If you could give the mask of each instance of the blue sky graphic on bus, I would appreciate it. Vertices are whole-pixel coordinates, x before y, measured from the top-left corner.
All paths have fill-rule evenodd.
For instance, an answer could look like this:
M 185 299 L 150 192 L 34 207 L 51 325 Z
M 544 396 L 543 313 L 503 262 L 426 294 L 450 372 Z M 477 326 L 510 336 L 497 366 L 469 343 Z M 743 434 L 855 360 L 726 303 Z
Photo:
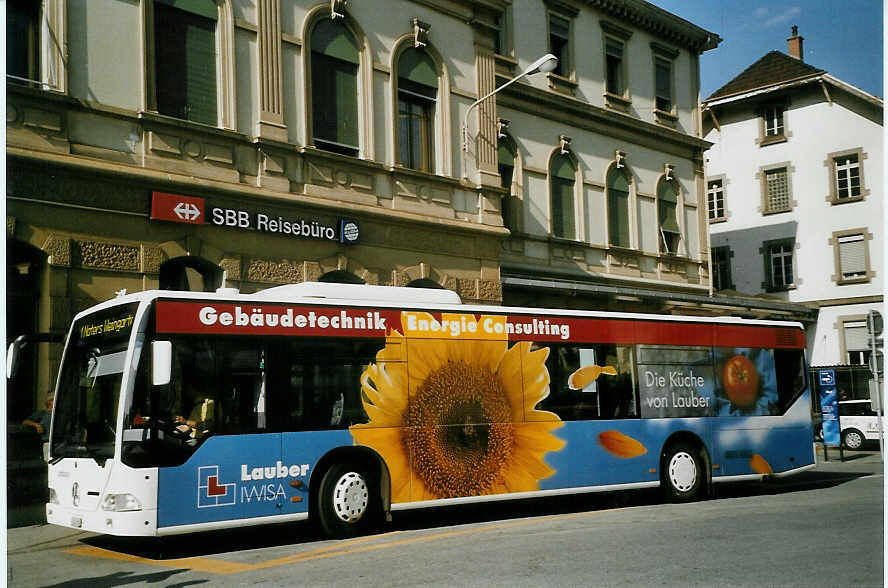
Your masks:
M 309 482 L 314 466 L 327 449 L 351 442 L 346 431 L 321 431 L 298 433 L 279 433 L 209 437 L 183 465 L 159 469 L 158 494 L 158 528 L 246 518 L 303 513 L 307 511 Z

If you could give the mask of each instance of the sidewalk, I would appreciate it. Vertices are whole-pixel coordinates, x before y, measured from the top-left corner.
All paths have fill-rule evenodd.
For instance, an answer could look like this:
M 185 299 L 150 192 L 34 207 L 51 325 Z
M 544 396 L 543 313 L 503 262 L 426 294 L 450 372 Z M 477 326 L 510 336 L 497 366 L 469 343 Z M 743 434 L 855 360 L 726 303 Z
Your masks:
M 815 446 L 815 456 L 816 466 L 815 471 L 875 474 L 883 474 L 884 467 L 878 447 L 872 451 L 851 451 L 845 449 L 842 453 L 844 459 L 840 461 L 840 453 L 838 448 L 829 447 L 827 451 L 827 459 L 824 459 L 823 445 L 818 442 Z

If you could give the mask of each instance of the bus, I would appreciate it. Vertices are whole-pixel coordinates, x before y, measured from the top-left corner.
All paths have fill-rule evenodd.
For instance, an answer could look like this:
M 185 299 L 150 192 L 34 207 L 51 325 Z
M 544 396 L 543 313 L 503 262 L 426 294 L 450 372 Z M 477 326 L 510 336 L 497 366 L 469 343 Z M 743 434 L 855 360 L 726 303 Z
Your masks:
M 77 314 L 67 336 L 56 387 L 49 448 L 47 522 L 112 535 L 155 536 L 311 518 L 331 537 L 344 538 L 367 532 L 391 519 L 391 511 L 468 502 L 659 487 L 670 501 L 691 501 L 705 496 L 716 483 L 794 474 L 814 466 L 804 329 L 797 323 L 755 320 L 467 305 L 448 290 L 319 283 L 276 286 L 250 295 L 223 288 L 214 293 L 155 291 L 125 294 Z

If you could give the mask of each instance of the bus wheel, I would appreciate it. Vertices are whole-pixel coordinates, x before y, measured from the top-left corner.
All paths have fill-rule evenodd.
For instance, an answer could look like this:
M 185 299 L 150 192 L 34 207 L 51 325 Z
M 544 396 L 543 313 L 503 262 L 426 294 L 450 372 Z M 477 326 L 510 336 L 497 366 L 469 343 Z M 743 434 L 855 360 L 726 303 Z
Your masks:
M 665 484 L 665 494 L 668 499 L 678 502 L 692 501 L 700 495 L 705 482 L 705 473 L 703 467 L 703 459 L 699 451 L 691 445 L 685 442 L 672 444 L 664 454 L 663 469 L 663 480 Z
M 850 450 L 860 450 L 864 443 L 864 437 L 862 433 L 855 429 L 848 429 L 842 434 L 844 446 Z
M 370 478 L 364 469 L 352 463 L 334 464 L 324 475 L 319 488 L 317 514 L 323 530 L 329 535 L 336 538 L 350 538 L 367 531 L 372 527 L 377 509 L 378 497 Z

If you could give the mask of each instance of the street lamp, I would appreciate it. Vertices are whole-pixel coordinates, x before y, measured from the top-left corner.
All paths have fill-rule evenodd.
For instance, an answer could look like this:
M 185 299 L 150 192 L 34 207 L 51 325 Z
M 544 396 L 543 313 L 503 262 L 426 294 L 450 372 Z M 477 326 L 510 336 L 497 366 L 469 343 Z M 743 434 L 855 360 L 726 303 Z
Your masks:
M 476 101 L 469 106 L 466 113 L 462 130 L 463 132 L 463 151 L 468 153 L 469 147 L 468 122 L 471 111 L 478 105 L 492 96 L 525 76 L 534 74 L 540 72 L 548 73 L 554 70 L 558 62 L 558 58 L 551 53 L 547 53 L 535 61 L 523 72 Z M 468 171 L 464 169 L 463 174 L 465 178 Z

